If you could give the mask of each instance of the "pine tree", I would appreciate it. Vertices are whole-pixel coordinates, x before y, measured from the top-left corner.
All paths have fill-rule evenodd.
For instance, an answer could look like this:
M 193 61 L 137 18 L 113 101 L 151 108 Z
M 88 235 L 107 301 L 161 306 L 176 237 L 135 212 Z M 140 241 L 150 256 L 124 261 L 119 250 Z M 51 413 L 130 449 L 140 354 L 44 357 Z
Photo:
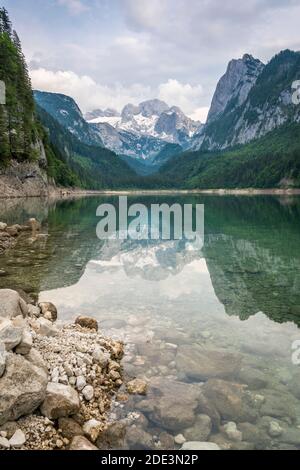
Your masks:
M 7 33 L 11 38 L 12 32 L 12 25 L 7 11 L 4 7 L 0 9 L 0 33 Z

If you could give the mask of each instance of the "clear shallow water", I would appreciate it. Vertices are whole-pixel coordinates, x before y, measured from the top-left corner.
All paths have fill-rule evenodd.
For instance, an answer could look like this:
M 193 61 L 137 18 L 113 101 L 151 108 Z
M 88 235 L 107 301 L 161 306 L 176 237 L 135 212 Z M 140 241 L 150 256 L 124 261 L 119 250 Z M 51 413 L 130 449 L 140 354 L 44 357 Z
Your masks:
M 43 200 L 0 202 L 0 221 L 23 222 L 29 216 L 35 216 L 43 221 L 43 230 L 49 237 L 32 245 L 20 239 L 17 249 L 0 257 L 0 268 L 8 274 L 0 279 L 0 287 L 17 287 L 57 305 L 61 319 L 70 320 L 81 314 L 96 316 L 105 333 L 124 340 L 128 346 L 123 368 L 128 378 L 137 376 L 149 380 L 149 392 L 147 397 L 130 398 L 128 402 L 114 408 L 113 417 L 128 417 L 128 441 L 119 445 L 134 447 L 172 448 L 172 437 L 182 433 L 191 441 L 210 441 L 236 448 L 300 448 L 300 369 L 292 363 L 292 343 L 300 337 L 300 200 L 296 198 L 187 196 L 179 198 L 142 198 L 129 200 L 149 204 L 156 202 L 205 203 L 205 245 L 201 251 L 186 249 L 183 243 L 174 242 L 100 242 L 96 236 L 96 208 L 105 199 L 93 198 L 62 202 L 49 206 Z M 227 422 L 236 422 L 243 442 L 234 442 L 222 431 Z M 282 431 L 270 432 L 270 422 L 276 422 Z M 202 415 L 210 415 L 213 428 L 207 422 Z

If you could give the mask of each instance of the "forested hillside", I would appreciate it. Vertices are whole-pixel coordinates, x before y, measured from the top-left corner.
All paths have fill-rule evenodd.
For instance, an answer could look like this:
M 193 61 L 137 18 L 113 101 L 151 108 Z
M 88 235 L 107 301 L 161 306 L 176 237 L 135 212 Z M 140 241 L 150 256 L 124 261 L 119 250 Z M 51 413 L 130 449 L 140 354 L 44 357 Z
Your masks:
M 4 8 L 0 8 L 0 80 L 4 82 L 6 87 L 6 105 L 0 105 L 0 164 L 7 164 L 11 158 L 21 161 L 38 158 L 38 149 L 35 147 L 38 140 L 38 134 L 36 124 L 33 117 L 34 111 L 34 103 L 28 71 L 18 35 L 13 29 L 7 12 Z
M 188 152 L 179 156 L 163 167 L 160 172 L 162 179 L 176 187 L 181 187 L 193 189 L 224 188 L 232 189 L 237 188 L 300 188 L 300 124 L 289 124 L 269 133 L 264 137 L 245 145 L 236 147 L 225 152 Z

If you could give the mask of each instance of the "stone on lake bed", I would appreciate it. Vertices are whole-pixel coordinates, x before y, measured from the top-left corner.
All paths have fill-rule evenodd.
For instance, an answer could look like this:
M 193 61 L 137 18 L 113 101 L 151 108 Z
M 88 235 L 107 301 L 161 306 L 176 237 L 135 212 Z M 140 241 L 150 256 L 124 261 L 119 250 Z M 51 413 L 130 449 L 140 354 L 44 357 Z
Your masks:
M 217 350 L 206 350 L 196 345 L 183 345 L 179 347 L 176 358 L 176 362 L 177 370 L 191 380 L 204 381 L 214 378 L 231 378 L 235 377 L 240 368 L 241 363 L 241 359 L 239 355 Z
M 82 427 L 73 419 L 71 418 L 61 418 L 58 420 L 58 424 L 59 428 L 62 432 L 63 437 L 64 437 L 71 440 L 72 439 L 76 436 L 84 435 Z
M 0 231 L 5 231 L 7 227 L 7 224 L 2 222 L 0 222 Z
M 186 441 L 185 437 L 181 434 L 180 434 L 176 436 L 175 436 L 174 440 L 175 444 L 179 445 L 183 445 Z
M 56 419 L 70 416 L 75 414 L 79 411 L 80 405 L 78 393 L 71 387 L 66 385 L 55 383 L 48 383 L 46 393 L 46 397 L 40 408 L 43 415 L 50 419 Z
M 0 437 L 0 449 L 8 449 L 10 448 L 10 444 L 8 439 L 4 437 Z
M 94 318 L 86 316 L 80 316 L 75 320 L 75 324 L 87 329 L 94 330 L 98 331 L 99 328 L 97 320 Z
M 206 415 L 198 415 L 194 424 L 191 428 L 186 429 L 184 432 L 185 441 L 197 440 L 202 442 L 207 440 L 209 437 L 211 433 L 212 429 L 212 422 L 210 417 Z
M 110 354 L 106 351 L 103 350 L 100 346 L 96 346 L 92 354 L 94 361 L 98 363 L 101 367 L 105 368 L 107 366 L 110 359 Z
M 134 395 L 146 395 L 147 393 L 147 383 L 143 380 L 139 379 L 135 379 L 126 384 L 126 388 L 128 393 Z
M 181 450 L 186 451 L 184 450 L 193 451 L 198 451 L 196 450 L 203 451 L 220 451 L 221 449 L 217 444 L 208 442 L 188 442 L 184 443 L 181 449 Z
M 281 436 L 283 432 L 283 430 L 279 423 L 275 421 L 274 421 L 270 422 L 270 423 L 268 432 L 271 437 L 275 438 Z
M 224 435 L 225 434 L 228 438 L 230 440 L 236 442 L 241 442 L 243 437 L 241 432 L 237 429 L 237 427 L 236 423 L 232 422 L 230 422 L 223 426 Z

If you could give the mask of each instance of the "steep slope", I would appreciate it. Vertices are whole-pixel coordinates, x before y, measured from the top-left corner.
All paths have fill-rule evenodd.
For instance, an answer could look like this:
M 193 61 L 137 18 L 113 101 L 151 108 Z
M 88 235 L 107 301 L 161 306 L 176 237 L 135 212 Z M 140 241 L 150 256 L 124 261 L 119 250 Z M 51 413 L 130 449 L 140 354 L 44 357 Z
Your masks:
M 37 112 L 40 120 L 47 132 L 45 137 L 52 149 L 52 158 L 49 163 L 50 171 L 55 180 L 66 185 L 66 181 L 60 181 L 63 174 L 67 181 L 67 185 L 76 185 L 88 189 L 120 188 L 132 185 L 135 180 L 136 175 L 133 170 L 114 153 L 104 148 L 88 145 L 82 142 L 72 133 L 64 127 L 42 108 L 37 105 Z
M 103 147 L 103 143 L 101 138 L 94 126 L 90 126 L 85 120 L 80 109 L 74 100 L 66 95 L 39 91 L 34 91 L 34 96 L 36 103 L 61 124 L 66 129 L 82 142 L 88 145 L 97 145 Z
M 229 65 L 226 73 L 221 79 L 217 87 L 213 100 L 207 123 L 194 140 L 194 149 L 209 150 L 221 150 L 239 144 L 244 144 L 265 135 L 269 132 L 285 124 L 300 121 L 300 114 L 299 107 L 292 102 L 292 97 L 294 92 L 292 88 L 293 82 L 300 79 L 300 53 L 287 50 L 277 55 L 265 66 L 259 61 L 248 55 L 237 61 L 232 61 Z

